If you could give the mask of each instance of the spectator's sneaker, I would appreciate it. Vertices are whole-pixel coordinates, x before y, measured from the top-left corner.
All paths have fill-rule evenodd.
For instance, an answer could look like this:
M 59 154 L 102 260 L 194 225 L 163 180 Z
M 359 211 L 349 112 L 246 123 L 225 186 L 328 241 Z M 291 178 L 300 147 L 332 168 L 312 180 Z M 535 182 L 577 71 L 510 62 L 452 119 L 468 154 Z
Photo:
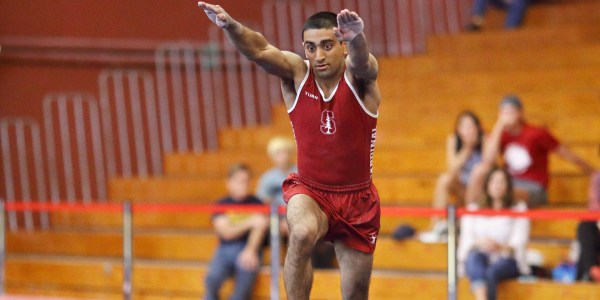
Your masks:
M 436 223 L 431 231 L 424 232 L 419 235 L 419 240 L 424 243 L 438 243 L 447 242 L 448 230 L 447 222 L 444 220 Z
M 600 282 L 600 266 L 594 266 L 590 268 L 589 274 L 591 279 L 595 282 Z
M 471 32 L 477 32 L 481 30 L 482 29 L 481 25 L 480 25 L 473 23 L 469 23 L 465 28 L 466 31 Z

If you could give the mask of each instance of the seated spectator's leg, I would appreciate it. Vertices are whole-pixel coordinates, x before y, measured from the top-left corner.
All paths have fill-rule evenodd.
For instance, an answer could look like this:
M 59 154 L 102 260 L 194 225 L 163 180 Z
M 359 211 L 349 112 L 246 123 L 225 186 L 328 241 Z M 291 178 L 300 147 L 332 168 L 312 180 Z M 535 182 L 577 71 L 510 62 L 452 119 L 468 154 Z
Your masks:
M 465 205 L 465 201 L 466 185 L 458 181 L 455 181 L 453 185 L 451 190 L 451 194 L 455 196 L 456 200 L 455 205 L 457 206 L 461 206 L 461 207 Z
M 600 233 L 597 225 L 595 221 L 584 221 L 579 224 L 577 230 L 577 239 L 580 245 L 580 254 L 577 265 L 577 280 L 590 280 L 589 271 L 592 266 L 599 264 L 598 255 L 600 252 Z
M 465 204 L 477 203 L 483 192 L 483 188 L 485 177 L 490 170 L 493 167 L 485 163 L 481 163 L 474 167 L 469 178 L 466 188 L 465 193 Z
M 288 248 L 284 266 L 284 280 L 287 296 L 291 299 L 308 299 L 312 283 L 312 268 L 310 259 L 316 242 L 326 234 L 328 230 L 328 222 L 327 217 L 315 201 L 311 197 L 301 194 L 297 194 L 290 199 L 287 206 L 287 219 L 290 232 Z
M 215 254 L 209 268 L 209 271 L 205 279 L 206 290 L 204 299 L 209 300 L 214 300 L 219 299 L 219 292 L 222 285 L 227 278 L 233 275 L 233 271 L 238 247 L 224 244 L 226 245 L 220 245 Z
M 286 240 L 289 236 L 289 229 L 287 221 L 285 216 L 280 216 L 279 221 L 280 237 Z
M 342 299 L 354 299 L 359 300 L 364 299 L 368 299 L 368 293 L 370 281 L 373 259 L 373 254 L 365 253 L 347 246 L 342 241 L 334 241 L 335 251 L 340 266 L 342 297 Z
M 439 176 L 438 181 L 437 179 L 435 190 L 433 207 L 439 209 L 444 208 L 448 205 L 450 196 L 455 185 L 457 185 L 457 180 L 455 176 L 449 172 L 446 172 Z M 438 221 L 440 220 L 440 217 L 432 217 L 432 226 Z
M 508 6 L 508 12 L 505 24 L 505 28 L 515 28 L 521 25 L 525 15 L 529 1 L 530 0 L 512 0 Z
M 333 268 L 335 264 L 333 264 L 335 256 L 335 252 L 333 243 L 320 239 L 316 244 L 311 258 L 313 268 Z
M 475 0 L 473 4 L 472 13 L 472 17 L 474 22 L 478 17 L 481 21 L 480 24 L 477 25 L 481 25 L 482 21 L 487 9 L 488 3 L 489 0 Z
M 471 283 L 471 289 L 472 290 L 476 300 L 485 299 L 486 292 L 485 277 L 485 273 L 488 267 L 489 259 L 487 255 L 481 252 L 477 251 L 471 251 L 467 257 L 467 261 L 465 263 L 465 272 Z
M 527 202 L 528 207 L 533 208 L 539 207 L 547 204 L 547 194 L 544 187 L 534 182 L 525 180 L 518 179 L 514 178 L 513 181 L 515 198 L 518 200 L 522 200 Z
M 487 4 L 488 0 L 475 0 L 472 10 L 471 15 L 471 20 L 467 25 L 465 29 L 468 31 L 478 31 L 483 27 L 485 11 L 487 10 Z
M 442 208 L 447 206 L 450 195 L 451 188 L 453 184 L 453 177 L 451 173 L 447 172 L 440 175 L 437 180 L 435 190 L 434 201 L 433 206 L 436 208 Z
M 513 278 L 517 278 L 519 276 L 519 272 L 517 264 L 515 258 L 501 258 L 501 259 L 490 265 L 486 273 L 487 293 L 487 300 L 495 300 L 497 296 L 497 287 L 500 282 L 501 281 Z
M 465 270 L 466 274 L 470 281 L 471 285 L 471 289 L 474 295 L 476 300 L 486 300 L 486 272 L 489 263 L 489 259 L 487 255 L 481 252 L 477 251 L 471 251 L 468 255 L 465 264 Z
M 519 186 L 515 186 L 513 192 L 514 190 L 514 193 L 515 199 L 527 202 L 529 208 L 533 207 L 530 202 L 530 198 L 529 191 L 525 188 Z
M 252 271 L 246 271 L 236 263 L 235 272 L 235 279 L 234 292 L 230 298 L 232 300 L 244 300 L 251 299 L 251 295 L 256 281 L 256 278 L 260 269 Z

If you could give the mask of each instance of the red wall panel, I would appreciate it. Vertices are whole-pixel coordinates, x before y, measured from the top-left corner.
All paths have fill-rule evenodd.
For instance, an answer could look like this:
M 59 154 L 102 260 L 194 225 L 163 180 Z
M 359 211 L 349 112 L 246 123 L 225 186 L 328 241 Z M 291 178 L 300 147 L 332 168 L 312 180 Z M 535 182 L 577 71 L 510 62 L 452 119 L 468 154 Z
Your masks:
M 48 93 L 62 91 L 81 91 L 90 93 L 98 98 L 98 76 L 101 70 L 111 67 L 132 67 L 145 69 L 154 72 L 151 49 L 165 42 L 176 40 L 189 40 L 201 42 L 207 39 L 209 26 L 213 26 L 194 0 L 158 0 L 150 1 L 128 0 L 61 0 L 45 1 L 23 0 L 8 0 L 0 2 L 0 44 L 4 48 L 0 55 L 0 117 L 32 117 L 44 131 L 43 98 Z M 255 1 L 216 1 L 237 18 L 261 23 L 263 0 Z M 127 55 L 123 63 L 100 59 L 69 60 L 70 52 L 79 57 L 96 53 L 111 58 Z M 136 51 L 145 53 L 146 63 L 127 64 L 127 58 L 136 58 Z M 5 195 L 4 172 L 0 168 L 0 195 Z M 48 58 L 48 55 L 66 55 L 67 59 Z M 93 46 L 88 49 L 83 45 L 91 41 Z M 127 47 L 135 48 L 128 52 Z M 15 182 L 16 189 L 20 183 Z
M 210 24 L 202 10 L 197 7 L 197 1 L 191 0 L 155 0 L 151 1 L 131 0 L 104 0 L 100 1 L 84 0 L 57 0 L 49 1 L 27 0 L 6 0 L 1 3 L 0 16 L 0 36 L 11 36 L 15 35 L 36 36 L 98 37 L 145 39 L 192 39 L 201 40 L 206 38 L 206 27 Z M 223 6 L 235 18 L 258 20 L 261 16 L 262 0 L 247 1 L 238 0 L 234 1 L 214 1 Z

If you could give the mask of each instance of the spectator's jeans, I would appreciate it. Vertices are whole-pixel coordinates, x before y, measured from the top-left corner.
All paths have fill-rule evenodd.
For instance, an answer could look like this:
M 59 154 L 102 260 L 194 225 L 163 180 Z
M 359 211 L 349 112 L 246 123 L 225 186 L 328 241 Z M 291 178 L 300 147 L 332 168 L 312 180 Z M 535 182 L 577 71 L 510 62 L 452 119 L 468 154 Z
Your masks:
M 210 268 L 205 280 L 206 287 L 205 300 L 214 300 L 219 299 L 219 290 L 226 279 L 232 276 L 235 278 L 234 291 L 230 299 L 235 300 L 243 300 L 250 299 L 252 291 L 258 272 L 258 270 L 250 272 L 244 270 L 237 264 L 237 259 L 247 243 L 243 241 L 238 242 L 221 243 L 216 252 L 211 263 Z
M 579 223 L 577 230 L 577 238 L 580 245 L 580 254 L 577 265 L 577 280 L 590 280 L 589 275 L 589 271 L 591 267 L 599 263 L 598 256 L 600 253 L 600 232 L 595 221 L 587 221 Z
M 500 281 L 508 279 L 519 277 L 519 272 L 515 258 L 502 258 L 494 263 L 490 263 L 488 255 L 478 251 L 474 250 L 469 253 L 465 265 L 466 273 L 470 280 L 472 289 L 485 285 L 487 288 L 487 300 L 496 300 L 497 286 Z
M 533 208 L 545 205 L 548 203 L 548 199 L 547 194 L 545 187 L 536 182 L 530 180 L 515 178 L 513 176 L 513 186 L 514 188 L 526 190 L 528 194 L 528 197 L 527 201 L 528 207 Z
M 497 6 L 508 10 L 507 16 L 505 22 L 505 28 L 514 28 L 520 26 L 524 18 L 525 13 L 530 0 L 475 0 L 473 7 L 472 16 L 484 17 L 489 2 L 491 2 Z

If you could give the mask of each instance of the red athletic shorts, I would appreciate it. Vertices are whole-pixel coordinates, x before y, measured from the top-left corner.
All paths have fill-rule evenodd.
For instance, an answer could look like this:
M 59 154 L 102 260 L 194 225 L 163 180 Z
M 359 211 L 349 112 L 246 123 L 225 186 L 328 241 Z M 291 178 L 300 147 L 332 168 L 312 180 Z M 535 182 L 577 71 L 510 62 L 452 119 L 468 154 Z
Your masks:
M 377 190 L 371 181 L 362 184 L 343 186 L 330 186 L 321 184 L 300 176 L 301 175 L 292 172 L 283 183 L 283 196 L 286 203 L 296 194 L 303 194 L 313 198 L 326 215 L 328 219 L 329 229 L 323 239 L 330 241 L 339 240 L 349 247 L 367 253 L 374 253 L 376 241 L 380 227 L 380 200 Z

